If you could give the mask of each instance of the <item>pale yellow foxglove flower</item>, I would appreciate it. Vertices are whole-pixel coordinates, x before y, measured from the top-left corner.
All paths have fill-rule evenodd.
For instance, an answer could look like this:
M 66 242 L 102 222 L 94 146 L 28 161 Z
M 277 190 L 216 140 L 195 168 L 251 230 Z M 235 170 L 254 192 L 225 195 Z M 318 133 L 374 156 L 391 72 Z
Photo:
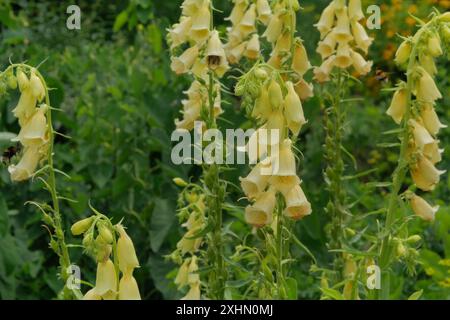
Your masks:
M 172 29 L 169 30 L 169 37 L 171 44 L 171 49 L 175 48 L 184 43 L 188 40 L 188 36 L 190 29 L 192 26 L 192 18 L 190 17 L 181 17 L 180 21 L 179 23 L 174 25 Z
M 256 7 L 257 7 L 258 19 L 265 25 L 267 25 L 269 22 L 272 15 L 272 13 L 268 0 L 257 0 Z
M 279 144 L 284 135 L 283 131 L 286 125 L 286 120 L 283 115 L 283 111 L 280 107 L 280 109 L 275 110 L 268 116 L 268 120 L 265 128 L 268 130 L 267 135 L 267 141 L 266 139 L 267 144 L 271 146 Z M 278 135 L 274 134 L 278 132 Z
M 47 111 L 48 107 L 44 105 L 37 109 L 32 116 L 24 125 L 21 129 L 18 136 L 11 141 L 20 141 L 23 146 L 28 147 L 34 146 L 38 147 L 44 144 L 48 141 L 48 130 L 46 117 L 45 115 Z
M 373 65 L 373 61 L 366 61 L 362 55 L 357 52 L 353 50 L 350 50 L 350 55 L 352 59 L 352 64 L 356 71 L 359 75 L 365 75 L 369 73 Z
M 357 47 L 367 54 L 369 48 L 373 41 L 373 39 L 368 36 L 366 31 L 364 27 L 358 22 L 356 21 L 352 21 L 351 25 L 355 41 L 357 45 Z
M 248 42 L 243 42 L 241 43 L 230 50 L 228 51 L 227 55 L 228 59 L 231 64 L 238 64 L 241 59 L 248 45 Z
M 33 115 L 36 109 L 37 98 L 32 93 L 31 87 L 27 87 L 21 94 L 16 108 L 12 110 L 14 116 L 18 119 L 21 126 Z
M 335 36 L 333 32 L 330 32 L 325 38 L 324 40 L 319 42 L 317 47 L 316 52 L 320 54 L 322 59 L 323 60 L 330 56 L 331 55 L 335 52 L 336 45 L 336 41 Z
M 402 65 L 409 61 L 410 56 L 412 48 L 411 45 L 410 41 L 404 40 L 397 50 L 395 56 L 395 61 L 397 65 Z
M 314 70 L 314 79 L 320 83 L 322 83 L 330 80 L 330 74 L 334 68 L 335 64 L 336 55 L 332 55 L 325 60 L 320 67 L 315 67 Z
M 446 128 L 447 126 L 441 123 L 432 104 L 428 103 L 424 104 L 423 103 L 420 114 L 423 121 L 424 125 L 429 132 L 434 136 L 436 136 L 442 128 Z
M 408 99 L 407 95 L 407 91 L 403 88 L 399 88 L 394 94 L 393 98 L 391 102 L 390 106 L 386 112 L 388 115 L 392 117 L 394 121 L 398 124 L 400 124 L 407 109 L 408 105 L 407 99 Z
M 262 169 L 270 166 L 270 162 L 262 161 L 255 166 L 248 175 L 247 177 L 243 178 L 239 178 L 241 182 L 241 186 L 246 196 L 250 199 L 254 199 L 258 197 L 266 189 L 270 175 L 262 175 Z
M 326 7 L 322 13 L 320 18 L 317 24 L 313 25 L 318 29 L 320 33 L 322 38 L 329 32 L 330 32 L 334 24 L 335 18 L 335 13 L 336 9 L 334 1 L 330 1 L 332 2 Z
M 444 150 L 445 149 L 439 149 L 439 141 L 437 140 L 432 143 L 428 144 L 424 147 L 423 152 L 424 156 L 428 158 L 433 165 L 442 161 L 442 154 Z
M 410 201 L 411 206 L 415 214 L 422 219 L 426 221 L 433 221 L 435 217 L 436 212 L 439 210 L 439 206 L 432 207 L 430 204 L 421 197 L 418 196 L 414 194 L 411 198 Z
M 428 50 L 431 56 L 434 57 L 438 57 L 442 55 L 443 53 L 443 51 L 441 47 L 441 42 L 438 34 L 434 34 L 429 38 L 428 43 Z
M 136 281 L 132 274 L 133 273 L 125 273 L 122 277 L 119 283 L 119 300 L 141 300 L 141 298 L 138 286 Z
M 280 69 L 282 64 L 282 60 L 281 53 L 280 55 L 276 50 L 272 51 L 270 58 L 267 62 L 267 64 L 271 66 L 276 69 Z
M 268 140 L 271 133 L 267 131 L 266 125 L 265 125 L 255 131 L 250 137 L 248 142 L 245 148 L 245 150 L 248 154 L 249 159 L 250 163 L 256 163 L 260 159 L 264 158 L 267 154 L 268 147 L 269 143 Z
M 92 216 L 78 221 L 71 226 L 71 233 L 76 236 L 82 234 L 90 228 L 92 224 L 94 218 Z
M 285 98 L 284 105 L 284 115 L 286 119 L 288 128 L 290 129 L 292 133 L 296 136 L 298 135 L 302 127 L 306 123 L 306 119 L 305 119 L 301 101 L 295 90 L 292 82 L 288 81 L 286 85 L 288 89 L 288 93 Z
M 216 70 L 221 66 L 227 63 L 225 51 L 222 43 L 220 40 L 218 30 L 213 30 L 211 36 L 208 42 L 207 51 L 206 49 L 207 63 L 211 70 Z
M 272 168 L 272 174 L 275 176 L 296 176 L 296 165 L 294 153 L 292 151 L 292 141 L 289 139 L 285 139 L 279 146 L 278 154 L 271 155 L 272 159 L 271 158 Z
M 182 254 L 184 254 L 188 252 L 193 252 L 197 251 L 202 243 L 202 238 L 198 238 L 192 239 L 201 229 L 203 225 L 199 225 L 199 227 L 196 227 L 189 230 L 177 244 L 177 249 L 181 250 Z M 198 223 L 203 223 L 199 219 Z
M 349 0 L 349 9 L 348 7 L 349 13 L 349 17 L 351 20 L 355 20 L 358 21 L 364 18 L 364 15 L 362 9 L 361 0 Z
M 286 201 L 286 208 L 284 212 L 284 215 L 294 220 L 298 220 L 312 213 L 311 205 L 308 201 L 300 185 L 296 185 L 294 188 L 290 189 L 287 193 L 283 195 Z
M 417 69 L 420 75 L 419 79 L 416 86 L 416 96 L 419 101 L 423 102 L 434 103 L 434 101 L 443 98 L 433 79 L 422 67 L 418 67 Z
M 210 3 L 209 0 L 184 0 L 181 6 L 182 10 L 182 15 L 189 16 L 195 15 L 200 8 L 204 6 L 209 6 Z
M 233 2 L 235 2 L 235 4 L 229 17 L 225 18 L 225 20 L 231 21 L 232 25 L 237 25 L 241 20 L 243 18 L 247 8 L 247 4 L 245 0 L 238 0 Z
M 419 64 L 432 76 L 436 75 L 438 71 L 435 63 L 434 58 L 429 55 L 422 53 L 420 53 L 419 56 Z
M 119 234 L 119 238 L 117 242 L 117 251 L 119 262 L 119 267 L 122 272 L 125 273 L 129 272 L 138 267 L 139 267 L 139 262 L 135 250 L 133 243 L 131 239 L 121 225 L 117 225 L 116 228 Z
M 408 124 L 412 129 L 415 144 L 421 151 L 428 144 L 434 143 L 435 141 L 428 131 L 419 123 L 415 120 L 411 118 L 408 122 Z
M 208 66 L 206 62 L 206 59 L 197 59 L 192 67 L 191 71 L 196 77 L 204 79 L 206 76 L 208 72 Z
M 269 96 L 269 100 L 271 105 L 274 110 L 278 109 L 282 106 L 283 102 L 283 96 L 281 88 L 277 81 L 273 79 L 272 79 L 268 87 Z
M 255 33 L 251 38 L 248 43 L 245 50 L 245 53 L 244 53 L 246 57 L 253 60 L 257 59 L 260 55 L 260 46 L 259 35 Z
M 245 218 L 246 222 L 255 227 L 262 227 L 268 225 L 272 222 L 273 212 L 275 205 L 276 201 L 275 192 L 272 190 L 268 190 L 260 195 L 256 200 L 254 204 L 246 207 L 245 212 Z
M 411 169 L 411 175 L 416 186 L 420 189 L 424 191 L 430 191 L 434 190 L 436 185 L 440 182 L 440 175 L 444 174 L 447 171 L 442 171 L 437 169 L 429 159 L 424 156 L 420 156 L 415 165 Z
M 192 82 L 192 83 L 188 90 L 183 91 L 183 93 L 187 95 L 190 101 L 191 100 L 198 101 L 202 99 L 203 97 L 203 88 L 200 82 L 196 80 Z
M 191 38 L 199 44 L 204 42 L 208 37 L 210 33 L 210 22 L 211 14 L 209 4 L 206 4 L 199 8 L 195 15 L 192 16 L 192 26 L 190 30 L 189 37 Z
M 333 29 L 337 41 L 340 42 L 344 43 L 353 40 L 353 37 L 350 31 L 350 23 L 348 15 L 348 11 L 346 7 L 345 7 L 341 10 L 336 11 L 337 21 L 336 27 Z
M 91 288 L 83 297 L 83 300 L 102 300 L 102 297 L 96 293 L 96 292 L 95 288 Z
M 352 65 L 353 61 L 350 55 L 350 47 L 348 43 L 344 42 L 340 43 L 339 43 L 337 51 L 335 60 L 334 61 L 334 65 L 338 67 L 343 69 L 347 68 Z
M 288 52 L 290 52 L 291 48 L 291 35 L 290 33 L 286 31 L 287 32 L 282 33 L 281 37 L 276 41 L 276 44 L 273 50 L 279 53 Z
M 267 40 L 268 41 L 272 43 L 275 43 L 280 36 L 282 32 L 283 24 L 278 14 L 274 14 L 276 15 L 273 15 L 269 22 L 268 26 L 263 35 Z
M 244 38 L 251 33 L 256 31 L 256 8 L 255 4 L 251 4 L 249 8 L 242 19 L 239 23 L 239 30 L 243 36 Z
M 115 267 L 113 262 L 109 259 L 104 262 L 99 262 L 97 266 L 97 270 L 95 290 L 95 294 L 103 297 L 107 293 L 111 292 L 115 293 L 117 289 L 117 281 Z
M 301 76 L 303 76 L 311 67 L 311 65 L 308 58 L 307 52 L 301 41 L 296 41 L 295 43 L 293 60 L 292 65 L 292 69 L 296 72 Z
M 186 73 L 190 70 L 197 58 L 199 53 L 199 50 L 197 46 L 192 46 L 194 47 L 189 48 L 182 53 L 180 57 L 172 57 L 171 69 L 177 74 L 181 74 Z
M 29 87 L 30 83 L 29 79 L 28 78 L 25 73 L 21 70 L 18 70 L 17 73 L 17 79 L 18 85 L 20 92 L 22 92 L 26 90 Z
M 35 96 L 38 101 L 42 101 L 44 99 L 45 95 L 45 88 L 40 78 L 36 75 L 34 71 L 32 71 L 30 77 L 30 87 L 34 96 Z
M 299 96 L 301 100 L 305 100 L 309 98 L 314 96 L 314 90 L 313 92 L 314 87 L 313 84 L 308 83 L 302 78 L 300 81 L 295 84 L 295 90 Z
M 181 300 L 200 300 L 201 296 L 200 289 L 200 282 L 196 282 L 192 284 L 191 283 L 190 289 L 188 292 Z
M 41 154 L 36 146 L 26 148 L 22 157 L 17 165 L 9 165 L 8 170 L 11 176 L 11 181 L 18 182 L 30 179 L 34 173 L 41 159 Z

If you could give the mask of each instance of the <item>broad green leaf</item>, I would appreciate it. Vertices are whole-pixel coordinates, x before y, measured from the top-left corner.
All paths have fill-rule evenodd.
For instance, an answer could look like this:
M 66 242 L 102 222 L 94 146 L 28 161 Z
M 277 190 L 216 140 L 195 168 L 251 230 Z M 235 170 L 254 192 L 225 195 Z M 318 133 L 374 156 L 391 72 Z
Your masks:
M 409 296 L 408 300 L 419 300 L 423 293 L 423 290 L 420 290 L 415 292 Z
M 155 206 L 152 215 L 150 223 L 150 235 L 151 247 L 154 252 L 157 252 L 160 248 L 171 228 L 171 227 L 175 220 L 176 214 L 175 209 L 168 200 L 164 199 L 157 199 L 155 202 Z

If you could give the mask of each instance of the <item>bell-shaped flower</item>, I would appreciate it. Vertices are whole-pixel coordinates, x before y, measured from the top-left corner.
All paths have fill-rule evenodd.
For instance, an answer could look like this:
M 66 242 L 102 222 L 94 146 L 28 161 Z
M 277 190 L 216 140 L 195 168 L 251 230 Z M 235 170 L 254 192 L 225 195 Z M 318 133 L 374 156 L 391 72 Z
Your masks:
M 351 50 L 349 44 L 345 42 L 341 42 L 343 43 L 339 43 L 336 55 L 336 59 L 334 61 L 334 65 L 340 68 L 344 69 L 352 65 L 353 61 L 351 56 L 350 54 Z
M 435 63 L 434 58 L 429 55 L 422 52 L 420 53 L 419 54 L 419 64 L 427 71 L 430 76 L 432 76 L 436 75 L 438 71 Z
M 33 115 L 36 109 L 37 98 L 32 93 L 31 86 L 23 90 L 20 96 L 19 101 L 15 109 L 12 110 L 14 116 L 18 119 L 21 126 Z
M 251 4 L 250 6 L 239 23 L 239 30 L 243 36 L 244 37 L 257 30 L 256 29 L 256 8 L 255 4 Z
M 33 94 L 38 101 L 42 101 L 44 99 L 45 95 L 45 88 L 41 80 L 36 74 L 34 71 L 32 71 L 30 77 L 30 87 Z
M 117 280 L 115 267 L 113 262 L 109 259 L 104 262 L 99 262 L 97 266 L 96 282 L 95 289 L 95 294 L 100 295 L 98 296 L 103 296 L 108 293 L 111 292 L 115 293 L 117 290 Z
M 269 96 L 269 100 L 272 107 L 275 110 L 280 108 L 283 102 L 283 96 L 282 91 L 280 86 L 276 80 L 272 79 L 268 87 Z
M 410 119 L 408 122 L 409 126 L 411 127 L 414 138 L 414 141 L 417 147 L 422 151 L 426 145 L 433 143 L 435 141 L 428 131 L 420 123 L 413 119 Z
M 421 197 L 414 194 L 410 199 L 410 203 L 414 213 L 419 217 L 424 220 L 427 221 L 433 221 L 435 217 L 436 212 L 439 210 L 439 206 L 432 207 L 428 202 Z
M 10 174 L 12 181 L 17 182 L 27 180 L 31 178 L 35 171 L 42 157 L 39 150 L 35 145 L 31 147 L 25 148 L 24 154 L 17 165 L 11 165 L 8 167 L 8 171 Z
M 201 237 L 194 238 L 203 227 L 203 222 L 200 220 L 198 220 L 198 225 L 197 225 L 191 229 L 189 229 L 183 237 L 177 244 L 177 249 L 178 249 L 183 253 L 181 254 L 185 254 L 188 252 L 194 252 L 198 250 L 203 241 Z
M 321 38 L 325 37 L 325 35 L 329 33 L 331 30 L 334 24 L 335 18 L 335 12 L 336 10 L 334 1 L 331 1 L 329 5 L 324 9 L 318 22 L 315 26 L 319 31 L 321 35 Z
M 269 143 L 268 144 L 269 137 L 271 133 L 267 129 L 265 125 L 257 130 L 251 135 L 247 144 L 245 147 L 245 150 L 248 154 L 250 164 L 257 162 L 259 158 L 260 159 L 264 158 L 267 154 L 268 147 Z
M 361 0 L 349 0 L 349 5 L 348 10 L 349 14 L 349 18 L 352 20 L 358 21 L 364 18 L 364 15 L 362 9 Z
M 245 212 L 245 218 L 246 222 L 255 227 L 262 227 L 268 225 L 272 222 L 273 212 L 276 202 L 275 191 L 269 190 L 260 195 L 256 200 L 254 204 L 246 207 Z
M 119 300 L 141 300 L 141 298 L 137 282 L 136 281 L 132 274 L 133 273 L 124 273 L 119 283 Z
M 442 55 L 443 53 L 443 51 L 441 47 L 441 42 L 438 34 L 436 33 L 432 35 L 431 35 L 428 40 L 428 51 L 432 57 L 438 57 Z
M 433 165 L 442 161 L 442 154 L 444 150 L 443 149 L 439 149 L 439 141 L 437 140 L 432 143 L 425 145 L 423 152 L 424 156 L 428 158 Z
M 412 165 L 411 170 L 411 175 L 416 186 L 420 189 L 424 191 L 433 191 L 440 180 L 440 175 L 444 174 L 447 171 L 442 171 L 437 169 L 429 159 L 422 155 L 418 158 L 416 163 Z
M 305 100 L 309 98 L 314 96 L 314 88 L 313 84 L 309 83 L 307 83 L 303 78 L 294 85 L 295 90 L 299 96 L 301 100 Z
M 189 32 L 192 25 L 192 18 L 190 17 L 182 16 L 179 23 L 174 25 L 173 28 L 168 30 L 169 34 L 169 41 L 171 45 L 171 49 L 173 49 L 186 42 L 188 39 Z
M 323 60 L 330 56 L 335 52 L 336 44 L 335 34 L 331 31 L 324 39 L 318 43 L 318 46 L 316 52 L 320 54 L 322 59 Z
M 211 14 L 209 6 L 206 2 L 202 7 L 198 9 L 197 13 L 192 17 L 192 25 L 190 31 L 189 37 L 199 44 L 203 43 L 208 37 L 210 32 L 210 22 Z
M 243 178 L 239 178 L 241 182 L 241 186 L 244 192 L 249 199 L 252 199 L 256 198 L 266 189 L 268 181 L 270 177 L 269 175 L 264 175 L 263 169 L 269 167 L 270 167 L 270 162 L 262 161 L 256 165 L 251 171 L 247 177 Z
M 295 43 L 293 60 L 292 63 L 292 69 L 300 75 L 303 76 L 311 67 L 311 65 L 308 59 L 308 56 L 305 48 L 301 42 L 297 40 Z
M 23 71 L 19 69 L 16 74 L 18 85 L 20 92 L 22 92 L 26 90 L 29 86 L 30 85 L 30 81 L 27 76 Z
M 275 176 L 296 176 L 296 163 L 294 154 L 292 151 L 292 142 L 290 139 L 286 139 L 280 144 L 279 148 L 278 153 L 271 153 L 272 173 Z
M 397 50 L 395 56 L 395 61 L 397 65 L 402 65 L 408 62 L 410 57 L 411 51 L 412 49 L 410 41 L 406 40 L 402 42 L 402 43 Z
M 234 25 L 238 25 L 238 24 L 244 16 L 245 12 L 246 12 L 247 4 L 245 1 L 243 1 L 237 0 L 239 1 L 235 1 L 235 4 L 233 8 L 229 17 L 228 17 L 224 19 L 229 21 Z
M 229 50 L 228 49 L 227 55 L 228 59 L 231 64 L 238 64 L 241 59 L 247 47 L 248 43 L 249 42 L 243 42 L 238 45 Z
M 272 112 L 272 107 L 269 98 L 269 92 L 266 90 L 261 90 L 260 96 L 256 99 L 255 104 L 255 105 L 252 111 L 252 115 L 254 118 L 266 120 L 269 119 L 270 115 Z
M 341 10 L 337 10 L 336 13 L 337 19 L 337 23 L 334 29 L 333 28 L 334 32 L 337 42 L 344 43 L 346 43 L 354 39 L 350 31 L 350 24 L 348 15 L 348 11 L 346 7 L 345 7 Z
M 422 106 L 420 114 L 424 124 L 425 128 L 429 131 L 431 135 L 436 136 L 442 128 L 446 128 L 447 126 L 441 123 L 432 104 L 430 103 L 426 103 L 422 105 Z
M 298 220 L 312 213 L 311 205 L 308 201 L 300 185 L 297 185 L 291 189 L 285 194 L 283 194 L 286 202 L 286 207 L 284 211 L 284 215 L 294 220 Z
M 93 288 L 86 292 L 87 293 L 83 296 L 83 300 L 102 300 L 102 297 L 96 293 L 96 289 L 94 288 Z
M 320 83 L 326 82 L 330 80 L 330 74 L 335 65 L 335 63 L 336 55 L 332 55 L 325 60 L 320 67 L 315 67 L 314 70 L 314 79 Z
M 258 15 L 258 19 L 265 25 L 267 25 L 269 22 L 272 15 L 272 13 L 268 0 L 257 0 L 256 5 Z
M 190 289 L 188 292 L 181 300 L 200 300 L 201 296 L 200 287 L 200 282 L 196 282 L 190 285 Z
M 419 78 L 417 82 L 416 89 L 416 96 L 419 101 L 424 102 L 433 103 L 437 100 L 443 98 L 433 79 L 426 71 L 423 67 L 418 67 L 417 70 L 419 74 Z
M 281 21 L 279 14 L 274 14 L 276 15 L 273 15 L 262 37 L 266 37 L 267 41 L 272 42 L 270 43 L 275 43 L 280 36 L 282 32 L 283 26 L 282 19 Z
M 398 124 L 400 124 L 406 111 L 408 106 L 408 102 L 407 91 L 405 88 L 399 88 L 394 94 L 390 106 L 386 112 L 388 115 L 392 117 L 394 121 Z
M 209 39 L 206 53 L 207 59 L 207 64 L 211 70 L 215 70 L 227 63 L 225 51 L 222 43 L 220 40 L 219 35 L 217 30 L 212 31 L 210 39 Z
M 119 234 L 119 238 L 117 242 L 117 253 L 119 261 L 119 266 L 120 270 L 124 273 L 130 272 L 135 268 L 139 267 L 139 262 L 135 250 L 134 245 L 131 239 L 125 231 L 122 225 L 117 225 L 116 228 Z
M 368 36 L 366 31 L 364 27 L 358 22 L 356 21 L 352 21 L 351 26 L 352 26 L 352 30 L 357 47 L 361 49 L 363 52 L 367 54 L 369 48 L 373 41 L 373 39 Z
M 284 136 L 284 130 L 286 123 L 282 110 L 278 109 L 273 111 L 269 116 L 266 124 L 267 134 L 267 141 L 266 139 L 267 144 L 271 146 L 279 144 L 282 140 Z
M 244 53 L 246 57 L 253 60 L 257 59 L 260 55 L 260 43 L 258 34 L 254 33 L 256 34 L 253 34 L 247 45 Z
M 356 71 L 359 75 L 365 75 L 369 73 L 372 67 L 373 63 L 372 61 L 366 61 L 362 55 L 357 52 L 353 50 L 350 50 L 350 54 L 352 59 L 352 64 Z
M 179 57 L 172 57 L 171 69 L 177 74 L 181 74 L 186 73 L 190 70 L 198 56 L 199 52 L 199 50 L 197 46 L 193 46 L 184 51 Z
M 286 31 L 284 32 L 283 32 L 276 42 L 276 44 L 273 51 L 275 51 L 279 53 L 279 54 L 284 53 L 290 52 L 291 50 L 291 36 L 290 32 Z
M 285 98 L 284 105 L 284 114 L 288 127 L 295 136 L 298 135 L 302 127 L 306 122 L 303 110 L 301 101 L 295 90 L 292 82 L 288 81 L 286 85 L 288 89 L 288 93 Z
M 45 104 L 38 109 L 36 111 L 28 121 L 24 125 L 21 129 L 19 135 L 11 141 L 20 141 L 23 146 L 28 147 L 35 146 L 39 147 L 48 141 L 48 132 L 47 121 L 45 115 L 48 108 Z

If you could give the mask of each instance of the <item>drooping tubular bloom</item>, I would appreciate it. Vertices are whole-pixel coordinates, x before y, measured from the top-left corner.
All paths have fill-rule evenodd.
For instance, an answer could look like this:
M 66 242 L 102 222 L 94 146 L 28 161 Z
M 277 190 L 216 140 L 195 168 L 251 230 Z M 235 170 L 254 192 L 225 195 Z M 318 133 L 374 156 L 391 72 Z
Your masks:
M 411 206 L 415 214 L 422 219 L 426 221 L 433 221 L 435 217 L 436 212 L 439 210 L 439 206 L 432 207 L 428 202 L 421 197 L 414 194 L 411 198 L 410 201 Z

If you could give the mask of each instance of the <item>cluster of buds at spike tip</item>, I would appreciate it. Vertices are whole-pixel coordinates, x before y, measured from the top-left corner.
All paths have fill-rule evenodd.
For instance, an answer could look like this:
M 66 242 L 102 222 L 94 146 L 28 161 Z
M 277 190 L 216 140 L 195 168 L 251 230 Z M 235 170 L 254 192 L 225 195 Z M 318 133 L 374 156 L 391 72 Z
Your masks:
M 6 84 L 11 89 L 19 88 L 21 94 L 17 106 L 11 111 L 17 119 L 20 126 L 20 131 L 18 135 L 12 139 L 12 142 L 18 143 L 22 146 L 20 154 L 20 158 L 16 164 L 11 164 L 8 168 L 12 182 L 24 181 L 32 178 L 41 163 L 46 159 L 49 146 L 49 127 L 46 116 L 49 108 L 44 102 L 46 95 L 46 89 L 43 81 L 35 68 L 26 68 L 16 67 L 15 74 L 12 67 L 0 75 L 0 83 Z
M 402 82 L 397 87 L 387 113 L 398 125 L 406 121 L 405 127 L 408 132 L 408 149 L 406 154 L 412 179 L 416 187 L 425 192 L 434 191 L 440 180 L 440 176 L 446 172 L 435 167 L 442 159 L 443 150 L 439 148 L 439 141 L 437 137 L 440 130 L 446 126 L 441 123 L 435 109 L 436 101 L 443 97 L 433 78 L 437 73 L 435 59 L 443 55 L 443 48 L 447 48 L 450 44 L 450 40 L 446 31 L 450 23 L 446 19 L 444 14 L 433 19 L 429 26 L 416 33 L 414 37 L 406 38 L 399 47 L 396 54 L 396 63 L 407 71 L 410 91 L 406 83 Z M 432 221 L 439 207 L 430 205 L 424 198 L 409 192 L 405 196 L 410 202 L 413 212 L 419 217 L 427 221 Z M 407 113 L 408 119 L 404 120 Z
M 82 243 L 86 253 L 92 256 L 97 261 L 97 269 L 95 286 L 86 293 L 83 299 L 88 300 L 141 300 L 138 286 L 133 274 L 134 269 L 140 266 L 136 254 L 134 246 L 132 241 L 121 224 L 113 226 L 105 216 L 98 214 L 79 221 L 72 225 L 71 229 L 72 235 L 83 235 L 83 239 Z M 123 274 L 122 275 L 119 282 L 119 273 Z M 110 259 L 112 255 L 114 262 Z
M 345 69 L 353 67 L 357 75 L 366 75 L 371 70 L 373 63 L 365 60 L 363 54 L 367 54 L 369 48 L 373 41 L 368 35 L 361 21 L 364 17 L 361 5 L 361 0 L 334 0 L 323 11 L 319 21 L 315 26 L 319 29 L 321 39 L 316 50 L 321 56 L 323 61 L 321 66 L 314 69 L 314 77 L 317 82 L 322 83 L 330 80 L 330 75 L 334 67 Z
M 305 123 L 301 100 L 295 90 L 292 82 L 284 80 L 278 71 L 272 71 L 271 75 L 263 78 L 259 83 L 259 88 L 250 90 L 255 92 L 252 114 L 259 121 L 260 126 L 250 138 L 246 147 L 251 163 L 258 162 L 246 178 L 240 178 L 242 188 L 246 196 L 254 203 L 245 209 L 245 217 L 247 222 L 253 226 L 260 227 L 271 224 L 273 220 L 273 212 L 276 205 L 277 192 L 282 195 L 286 205 L 284 215 L 296 221 L 311 213 L 311 207 L 300 185 L 301 181 L 297 174 L 296 161 L 290 136 L 296 137 Z M 237 87 L 237 95 L 241 94 L 240 83 L 248 83 L 248 79 L 260 77 L 260 73 L 266 74 L 273 68 L 259 66 L 243 77 Z
M 245 57 L 251 60 L 257 60 L 260 56 L 260 40 L 257 32 L 258 22 L 267 25 L 272 17 L 272 11 L 268 0 L 233 0 L 234 4 L 231 14 L 227 19 L 231 22 L 232 26 L 227 29 L 228 42 L 225 46 L 225 48 L 229 62 L 233 64 L 238 64 L 242 57 Z
M 204 194 L 200 194 L 195 188 L 191 188 L 185 183 L 181 185 L 177 183 L 176 184 L 185 189 L 180 194 L 178 201 L 178 205 L 180 208 L 178 215 L 180 223 L 186 232 L 177 244 L 177 249 L 168 257 L 174 262 L 180 266 L 176 277 L 175 282 L 179 290 L 183 290 L 187 285 L 189 289 L 183 299 L 188 300 L 198 300 L 201 298 L 200 279 L 198 272 L 198 258 L 196 255 L 204 241 L 202 236 L 199 235 L 207 225 L 205 213 L 205 198 Z

